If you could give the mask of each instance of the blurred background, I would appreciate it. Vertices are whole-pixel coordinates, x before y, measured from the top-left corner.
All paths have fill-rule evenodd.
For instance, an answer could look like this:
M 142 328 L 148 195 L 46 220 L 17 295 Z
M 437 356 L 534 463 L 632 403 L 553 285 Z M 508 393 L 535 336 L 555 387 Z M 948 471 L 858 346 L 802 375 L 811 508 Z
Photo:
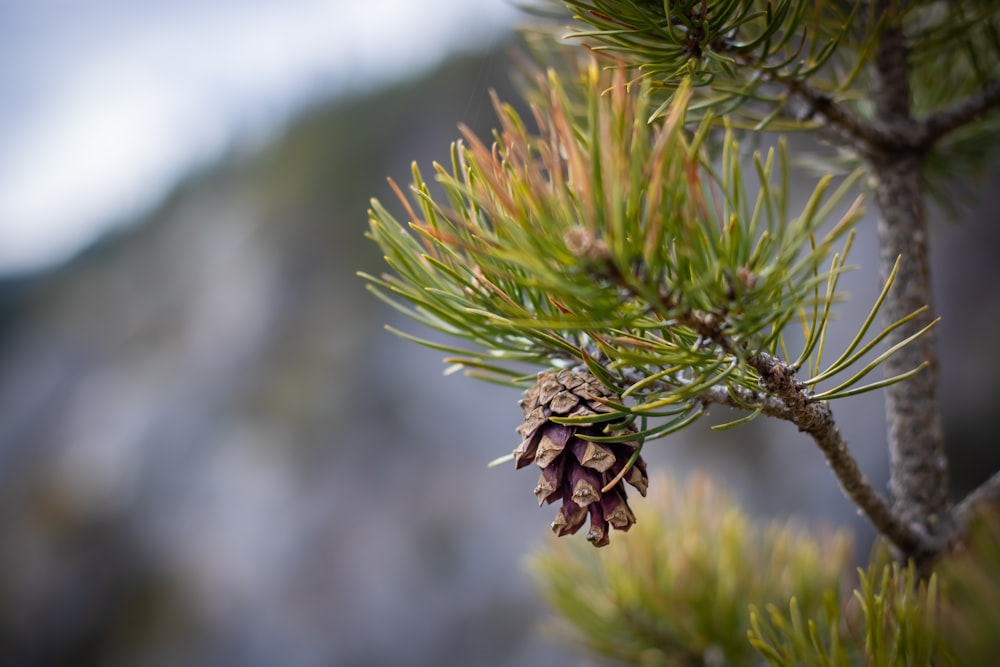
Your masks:
M 513 28 L 524 19 L 506 0 L 392 0 L 358 3 L 341 0 L 96 0 L 87 2 L 0 0 L 0 431 L 0 665 L 381 666 L 581 664 L 578 656 L 545 638 L 546 614 L 532 590 L 524 558 L 544 545 L 552 512 L 535 507 L 532 474 L 485 465 L 516 446 L 517 392 L 443 374 L 439 354 L 396 339 L 381 329 L 384 322 L 415 330 L 366 293 L 356 271 L 382 272 L 378 250 L 363 238 L 369 197 L 392 204 L 386 176 L 406 184 L 411 161 L 446 160 L 461 121 L 485 137 L 493 125 L 488 89 L 509 100 Z M 996 262 L 1000 230 L 993 220 L 1000 198 L 994 188 L 970 205 L 967 220 L 934 222 L 945 407 L 958 494 L 989 474 L 1000 458 L 989 424 L 1000 389 L 995 340 L 1000 339 Z M 853 525 L 864 545 L 871 535 L 838 489 L 815 448 L 789 426 L 758 421 L 734 431 L 710 434 L 703 425 L 647 448 L 650 467 L 680 475 L 707 468 L 759 515 L 801 514 L 809 524 Z M 837 403 L 842 428 L 872 479 L 883 486 L 887 476 L 881 399 L 876 395 Z M 878 291 L 871 223 L 864 223 L 853 259 L 863 267 L 842 283 L 856 300 L 841 313 L 840 341 L 851 334 Z

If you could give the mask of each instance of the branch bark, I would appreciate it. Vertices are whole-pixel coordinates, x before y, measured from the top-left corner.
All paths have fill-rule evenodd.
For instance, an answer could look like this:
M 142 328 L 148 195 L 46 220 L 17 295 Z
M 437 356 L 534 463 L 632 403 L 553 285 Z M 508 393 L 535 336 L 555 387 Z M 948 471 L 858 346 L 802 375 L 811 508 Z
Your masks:
M 876 181 L 876 198 L 880 211 L 878 230 L 880 272 L 884 282 L 888 277 L 898 257 L 902 258 L 895 283 L 881 310 L 885 326 L 927 305 L 926 313 L 891 333 L 886 344 L 892 346 L 933 320 L 932 290 L 928 248 L 928 228 L 922 175 L 924 154 L 918 142 L 923 129 L 911 117 L 906 38 L 898 24 L 889 19 L 884 27 L 874 60 L 873 93 L 876 124 L 908 139 L 868 151 L 867 157 Z M 883 365 L 886 376 L 894 376 L 928 362 L 926 369 L 909 380 L 886 387 L 886 408 L 891 474 L 890 486 L 895 502 L 894 509 L 907 525 L 916 526 L 929 535 L 943 537 L 951 530 L 947 461 L 937 395 L 938 361 L 934 328 L 889 358 Z M 886 12 L 890 3 L 882 2 Z
M 836 145 L 864 152 L 883 142 L 885 138 L 879 133 L 877 129 L 848 109 L 839 104 L 826 94 L 812 87 L 806 82 L 800 79 L 775 77 L 775 80 L 806 104 L 809 116 L 818 116 L 823 122 L 820 129 L 825 131 L 825 137 Z
M 953 515 L 956 527 L 961 533 L 965 529 L 976 510 L 982 505 L 1000 503 L 1000 470 L 969 494 L 954 508 Z
M 948 133 L 956 129 L 976 120 L 983 115 L 1000 107 L 1000 78 L 989 82 L 977 95 L 956 103 L 952 106 L 938 111 L 925 119 L 924 124 L 926 130 L 924 140 L 928 147 Z
M 808 387 L 796 379 L 794 368 L 770 355 L 761 352 L 748 361 L 759 372 L 761 385 L 767 392 L 758 393 L 739 388 L 712 387 L 701 396 L 702 400 L 743 409 L 748 405 L 760 406 L 764 414 L 789 421 L 811 437 L 820 449 L 838 480 L 845 495 L 857 505 L 876 529 L 901 551 L 907 554 L 922 556 L 933 552 L 933 541 L 924 533 L 919 524 L 907 523 L 875 489 L 859 467 L 837 427 L 832 411 L 827 403 L 813 401 Z M 736 392 L 739 403 L 729 392 Z

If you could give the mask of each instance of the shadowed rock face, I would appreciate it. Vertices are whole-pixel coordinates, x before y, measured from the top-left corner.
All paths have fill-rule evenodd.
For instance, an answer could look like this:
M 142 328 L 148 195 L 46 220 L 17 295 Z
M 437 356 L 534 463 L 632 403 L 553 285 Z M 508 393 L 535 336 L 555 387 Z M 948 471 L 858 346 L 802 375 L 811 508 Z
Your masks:
M 536 479 L 484 464 L 516 446 L 517 392 L 440 375 L 439 354 L 395 339 L 380 328 L 395 316 L 364 292 L 356 270 L 382 271 L 376 248 L 362 239 L 368 195 L 391 199 L 384 175 L 406 184 L 410 159 L 443 161 L 461 119 L 484 135 L 493 122 L 485 90 L 506 83 L 507 60 L 493 53 L 457 60 L 423 81 L 313 111 L 271 146 L 190 178 L 144 223 L 100 244 L 66 268 L 18 288 L 0 345 L 0 663 L 42 665 L 537 665 L 567 662 L 536 632 L 542 615 L 520 561 L 548 531 L 549 516 L 530 498 Z M 716 436 L 710 448 L 695 435 L 643 450 L 651 466 L 712 467 L 759 510 L 795 509 L 844 519 L 852 513 L 810 445 L 790 430 L 757 426 Z M 846 425 L 847 436 L 880 427 L 879 405 L 870 401 Z M 865 466 L 884 471 L 881 430 L 861 450 Z M 865 308 L 874 285 L 854 291 Z
M 486 462 L 516 445 L 517 393 L 441 377 L 439 355 L 407 345 L 381 330 L 393 314 L 366 293 L 355 271 L 380 271 L 377 249 L 364 239 L 368 196 L 388 197 L 387 174 L 406 184 L 410 159 L 444 159 L 460 119 L 489 131 L 488 86 L 506 86 L 506 58 L 495 53 L 459 59 L 425 80 L 315 110 L 268 148 L 188 179 L 148 220 L 97 246 L 69 266 L 24 286 L 6 321 L 0 358 L 0 592 L 0 660 L 3 664 L 430 665 L 455 657 L 468 664 L 530 664 L 553 654 L 532 629 L 541 615 L 518 561 L 545 527 L 527 496 L 529 482 L 485 467 Z

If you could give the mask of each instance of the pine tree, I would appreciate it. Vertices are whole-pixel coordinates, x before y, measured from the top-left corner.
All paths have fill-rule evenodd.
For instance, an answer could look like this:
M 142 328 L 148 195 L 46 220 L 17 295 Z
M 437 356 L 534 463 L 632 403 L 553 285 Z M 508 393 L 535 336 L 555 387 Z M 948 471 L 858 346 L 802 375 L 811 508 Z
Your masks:
M 540 586 L 590 649 L 632 664 L 823 664 L 993 664 L 990 605 L 1000 599 L 1000 530 L 978 510 L 1000 499 L 1000 472 L 959 503 L 952 502 L 938 396 L 938 367 L 930 275 L 927 200 L 981 171 L 1000 142 L 1000 11 L 992 0 L 811 2 L 792 0 L 564 0 L 572 16 L 570 47 L 534 34 L 534 66 L 525 75 L 530 119 L 494 97 L 499 126 L 489 146 L 464 128 L 449 166 L 433 165 L 443 195 L 435 194 L 416 165 L 409 197 L 394 185 L 408 219 L 402 225 L 377 201 L 372 202 L 370 235 L 383 250 L 392 273 L 366 277 L 375 293 L 419 322 L 467 342 L 454 346 L 404 336 L 443 351 L 470 375 L 525 388 L 523 441 L 511 456 L 517 467 L 539 463 L 538 502 L 561 502 L 552 531 L 570 535 L 589 519 L 588 540 L 607 549 L 590 555 L 569 544 L 535 559 Z M 836 572 L 847 562 L 840 547 L 827 562 L 814 554 L 830 545 L 790 528 L 760 529 L 728 501 L 707 501 L 703 483 L 657 508 L 631 507 L 622 481 L 654 489 L 640 454 L 642 448 L 697 421 L 712 404 L 742 411 L 732 427 L 762 416 L 789 421 L 818 446 L 842 488 L 890 547 L 862 572 L 853 597 L 840 592 Z M 825 350 L 826 330 L 840 296 L 837 287 L 866 201 L 877 208 L 881 292 L 846 350 Z M 891 475 L 889 499 L 872 488 L 838 429 L 833 406 L 839 398 L 884 389 Z M 837 150 L 838 170 L 821 176 L 803 210 L 788 210 L 790 152 L 784 140 L 746 160 L 742 148 L 762 133 L 811 133 Z M 617 550 L 608 532 L 646 523 L 657 527 Z M 711 539 L 694 539 L 689 514 L 720 528 Z M 788 349 L 791 330 L 805 332 L 800 349 Z M 690 557 L 664 559 L 671 548 Z

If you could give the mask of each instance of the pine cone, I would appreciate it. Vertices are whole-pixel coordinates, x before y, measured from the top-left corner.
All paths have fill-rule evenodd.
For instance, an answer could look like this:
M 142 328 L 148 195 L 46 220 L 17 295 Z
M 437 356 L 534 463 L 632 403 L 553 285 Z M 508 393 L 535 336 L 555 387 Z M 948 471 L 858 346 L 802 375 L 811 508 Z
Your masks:
M 620 481 L 606 492 L 602 491 L 623 469 L 638 447 L 638 442 L 596 443 L 578 436 L 603 436 L 609 434 L 608 423 L 572 425 L 557 424 L 549 419 L 553 416 L 562 417 L 582 416 L 613 412 L 600 399 L 622 400 L 586 370 L 563 370 L 541 373 L 535 386 L 528 390 L 520 403 L 525 420 L 517 429 L 523 440 L 514 451 L 515 466 L 521 468 L 534 461 L 542 470 L 535 492 L 539 505 L 561 501 L 561 506 L 552 524 L 552 530 L 559 536 L 576 533 L 589 517 L 591 525 L 586 538 L 596 546 L 609 544 L 609 526 L 626 532 L 635 522 L 635 518 L 628 504 L 624 481 L 629 482 L 645 497 L 648 484 L 645 461 L 639 456 Z M 623 436 L 636 431 L 633 426 L 619 426 L 616 432 L 612 424 L 610 433 Z

